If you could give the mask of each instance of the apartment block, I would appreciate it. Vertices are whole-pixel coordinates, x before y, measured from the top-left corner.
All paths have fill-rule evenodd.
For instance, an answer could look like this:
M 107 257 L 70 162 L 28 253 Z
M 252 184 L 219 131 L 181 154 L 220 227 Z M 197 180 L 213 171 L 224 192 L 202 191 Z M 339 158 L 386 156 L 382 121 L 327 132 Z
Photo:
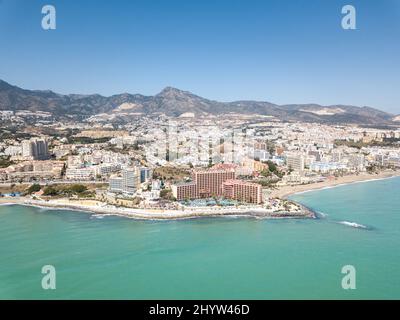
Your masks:
M 139 179 L 138 170 L 135 168 L 128 168 L 122 170 L 121 176 L 116 176 L 110 177 L 109 182 L 109 190 L 112 192 L 119 193 L 123 193 L 129 195 L 133 195 L 137 190 L 138 183 Z
M 64 167 L 64 163 L 60 161 L 52 161 L 48 160 L 46 161 L 27 161 L 16 164 L 0 170 L 0 181 L 7 181 L 11 182 L 20 181 L 26 181 L 52 179 L 60 179 Z
M 287 155 L 286 162 L 288 167 L 294 171 L 299 172 L 303 172 L 305 167 L 305 162 L 304 157 L 303 155 L 293 154 L 289 154 L 291 155 Z
M 228 180 L 224 182 L 222 187 L 223 195 L 226 198 L 237 200 L 243 202 L 251 203 L 255 204 L 259 204 L 263 202 L 262 189 L 261 185 L 253 183 L 242 181 L 243 180 L 231 179 L 233 180 Z
M 85 181 L 94 180 L 95 176 L 95 172 L 93 167 L 82 167 L 80 168 L 67 168 L 65 174 L 65 178 L 69 180 L 74 180 L 78 181 L 81 180 Z
M 187 199 L 193 199 L 198 198 L 197 185 L 195 182 L 188 182 L 186 183 L 182 183 L 176 184 L 171 186 L 173 196 L 179 201 Z
M 46 139 L 42 139 L 34 138 L 33 139 L 27 140 L 22 141 L 21 148 L 22 146 L 22 156 L 30 160 L 45 160 L 49 158 L 48 147 L 48 143 Z

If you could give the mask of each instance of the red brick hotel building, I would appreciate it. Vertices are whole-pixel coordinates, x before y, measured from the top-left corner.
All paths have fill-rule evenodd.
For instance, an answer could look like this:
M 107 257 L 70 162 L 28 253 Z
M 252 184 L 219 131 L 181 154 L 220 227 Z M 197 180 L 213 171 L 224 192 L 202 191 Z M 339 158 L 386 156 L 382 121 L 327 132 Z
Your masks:
M 244 202 L 251 203 L 259 204 L 263 202 L 262 195 L 262 188 L 259 184 L 242 181 L 243 180 L 231 179 L 233 180 L 228 180 L 224 182 L 222 187 L 223 189 L 223 196 L 226 198 L 232 199 Z
M 192 178 L 193 182 L 181 183 L 172 185 L 173 196 L 178 200 L 214 197 L 223 197 L 250 203 L 254 203 L 258 204 L 263 202 L 262 197 L 262 190 L 261 185 L 253 183 L 246 182 L 236 179 L 235 168 L 228 165 L 219 165 L 209 169 L 197 170 L 193 172 Z

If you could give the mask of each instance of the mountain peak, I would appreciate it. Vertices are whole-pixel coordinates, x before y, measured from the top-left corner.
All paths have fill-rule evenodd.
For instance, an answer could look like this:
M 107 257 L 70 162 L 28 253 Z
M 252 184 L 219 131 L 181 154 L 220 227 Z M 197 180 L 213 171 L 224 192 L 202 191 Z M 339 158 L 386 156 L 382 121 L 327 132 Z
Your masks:
M 183 90 L 180 90 L 174 87 L 170 86 L 166 86 L 161 92 L 167 92 L 176 91 L 174 92 L 178 91 L 179 92 Z
M 168 86 L 167 86 L 156 96 L 163 96 L 168 97 L 180 95 L 190 94 L 190 92 L 181 90 L 174 87 Z

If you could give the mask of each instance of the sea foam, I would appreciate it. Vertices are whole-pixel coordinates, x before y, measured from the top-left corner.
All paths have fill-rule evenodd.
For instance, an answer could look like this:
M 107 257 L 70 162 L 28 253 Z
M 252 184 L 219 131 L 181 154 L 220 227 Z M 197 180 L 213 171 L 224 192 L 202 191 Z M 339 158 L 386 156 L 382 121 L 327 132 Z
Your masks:
M 368 229 L 370 229 L 366 226 L 355 222 L 346 221 L 340 221 L 337 223 L 348 226 L 355 228 Z

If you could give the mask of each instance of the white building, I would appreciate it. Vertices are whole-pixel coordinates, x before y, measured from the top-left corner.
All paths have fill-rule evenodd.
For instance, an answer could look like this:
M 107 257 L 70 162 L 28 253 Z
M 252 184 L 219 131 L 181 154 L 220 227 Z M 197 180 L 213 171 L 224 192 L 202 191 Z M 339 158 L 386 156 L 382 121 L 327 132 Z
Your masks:
M 112 173 L 117 172 L 121 170 L 121 164 L 113 164 L 109 163 L 111 164 L 102 164 L 94 167 L 96 175 L 107 175 Z
M 109 190 L 112 192 L 121 193 L 124 191 L 123 186 L 123 181 L 122 177 L 111 177 L 109 180 Z
M 16 156 L 21 154 L 22 152 L 22 147 L 20 146 L 9 146 L 4 150 L 4 154 L 8 156 Z
M 266 161 L 270 159 L 271 157 L 270 153 L 268 151 L 262 150 L 254 150 L 254 159 L 261 161 Z
M 83 180 L 87 181 L 89 180 L 93 180 L 95 176 L 95 172 L 93 168 L 91 167 L 84 167 L 82 168 L 70 168 L 66 169 L 65 178 L 69 180 Z
M 123 169 L 120 177 L 116 176 L 111 177 L 109 180 L 109 190 L 112 192 L 119 193 L 123 193 L 128 195 L 132 195 L 136 192 L 138 183 L 140 177 L 138 174 L 138 170 L 135 168 L 130 168 L 126 169 Z
M 49 158 L 48 149 L 48 143 L 46 139 L 32 138 L 34 139 L 26 140 L 22 141 L 21 148 L 22 146 L 22 156 L 28 159 L 37 160 L 45 160 Z
M 289 154 L 291 155 L 287 155 L 286 162 L 288 167 L 294 171 L 296 172 L 300 172 L 300 173 L 304 171 L 305 163 L 304 157 L 303 155 L 293 154 Z

